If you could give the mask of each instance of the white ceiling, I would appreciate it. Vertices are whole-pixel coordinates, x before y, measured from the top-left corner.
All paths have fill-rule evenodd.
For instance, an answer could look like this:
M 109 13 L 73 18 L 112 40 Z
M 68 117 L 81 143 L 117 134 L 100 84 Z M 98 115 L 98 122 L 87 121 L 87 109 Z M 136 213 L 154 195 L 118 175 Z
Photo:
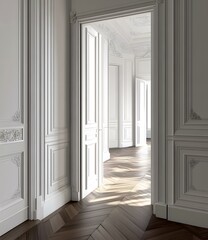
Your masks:
M 138 57 L 150 57 L 151 53 L 151 13 L 143 13 L 141 14 L 109 20 L 102 21 L 91 24 L 96 30 L 109 39 L 110 43 L 110 50 L 112 54 L 122 55 L 122 53 L 134 54 Z

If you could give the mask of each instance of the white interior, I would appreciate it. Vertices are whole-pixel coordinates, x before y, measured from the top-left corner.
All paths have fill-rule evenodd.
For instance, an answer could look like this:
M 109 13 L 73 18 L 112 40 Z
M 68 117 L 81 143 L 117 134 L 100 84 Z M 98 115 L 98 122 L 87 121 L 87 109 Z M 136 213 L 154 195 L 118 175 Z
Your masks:
M 0 172 L 0 235 L 1 235 L 28 219 L 42 219 L 69 201 L 80 199 L 81 171 L 80 162 L 81 135 L 80 98 L 80 25 L 94 22 L 131 15 L 152 11 L 152 56 L 148 53 L 150 45 L 143 45 L 142 49 L 136 51 L 135 44 L 137 32 L 130 28 L 136 23 L 144 21 L 139 19 L 122 23 L 123 29 L 116 25 L 118 31 L 131 31 L 133 35 L 123 34 L 120 38 L 116 33 L 114 39 L 123 39 L 119 44 L 111 44 L 109 48 L 114 55 L 108 62 L 114 66 L 123 66 L 122 75 L 124 80 L 120 88 L 128 87 L 121 106 L 125 113 L 123 118 L 119 117 L 120 124 L 114 132 L 115 139 L 118 131 L 122 137 L 119 141 L 122 146 L 132 145 L 133 121 L 129 106 L 131 101 L 128 81 L 138 79 L 138 92 L 140 91 L 144 80 L 148 82 L 151 78 L 152 100 L 151 116 L 152 162 L 152 201 L 156 215 L 171 220 L 208 228 L 208 174 L 208 142 L 207 77 L 208 73 L 207 62 L 207 47 L 208 31 L 206 27 L 208 6 L 208 0 L 176 0 L 70 0 L 0 0 Z M 114 84 L 118 83 L 116 75 L 122 68 L 112 67 L 111 72 L 114 77 Z M 98 130 L 107 131 L 106 118 Z M 150 124 L 150 118 L 148 113 L 146 125 L 148 130 Z M 109 158 L 106 145 L 102 154 Z M 150 66 L 149 56 L 152 60 L 151 73 L 148 78 Z M 149 90 L 147 90 L 147 106 L 150 100 Z M 144 27 L 141 34 L 146 35 Z M 106 55 L 103 60 L 107 64 Z M 94 115 L 89 115 L 91 121 Z M 120 100 L 118 91 L 118 105 Z M 128 42 L 129 46 L 123 46 Z

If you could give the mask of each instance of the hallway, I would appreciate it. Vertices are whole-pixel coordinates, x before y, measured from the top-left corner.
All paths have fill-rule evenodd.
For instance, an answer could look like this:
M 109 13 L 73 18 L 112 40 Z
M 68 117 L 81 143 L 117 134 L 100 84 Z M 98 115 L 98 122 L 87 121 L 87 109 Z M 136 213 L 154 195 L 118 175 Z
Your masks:
M 69 203 L 39 223 L 31 229 L 26 229 L 31 227 L 33 223 L 28 222 L 21 225 L 12 231 L 0 238 L 1 240 L 16 239 L 22 240 L 29 239 L 37 239 L 45 240 L 49 239 L 58 240 L 65 240 L 76 239 L 82 240 L 86 239 L 95 240 L 134 240 L 138 239 L 165 240 L 169 239 L 180 240 L 192 240 L 207 239 L 208 235 L 206 229 L 201 229 L 171 222 L 156 218 L 152 214 L 152 209 L 150 205 L 150 156 L 151 148 L 149 144 L 143 147 L 135 148 L 115 149 L 111 150 L 111 159 L 104 164 L 104 183 L 102 187 L 96 190 L 79 203 Z M 202 238 L 199 238 L 192 234 L 196 234 Z

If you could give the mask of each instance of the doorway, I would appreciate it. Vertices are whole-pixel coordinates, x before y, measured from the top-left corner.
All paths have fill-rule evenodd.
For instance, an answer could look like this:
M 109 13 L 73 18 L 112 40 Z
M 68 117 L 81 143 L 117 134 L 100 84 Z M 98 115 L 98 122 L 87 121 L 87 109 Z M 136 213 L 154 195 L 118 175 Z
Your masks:
M 147 136 L 147 119 L 152 118 L 147 114 L 151 111 L 147 107 L 152 106 L 147 104 L 151 91 L 147 91 L 151 77 L 151 13 L 147 12 L 131 16 L 90 23 L 81 25 L 81 66 L 80 70 L 81 82 L 81 185 L 81 198 L 85 197 L 102 183 L 103 169 L 103 161 L 110 159 L 110 148 L 121 148 L 145 145 Z M 151 139 L 151 132 L 149 136 Z
M 152 12 L 151 15 L 156 19 L 158 15 L 157 8 L 153 6 L 139 8 L 139 3 L 136 9 L 123 9 L 114 10 L 113 12 L 100 15 L 100 13 L 94 13 L 87 17 L 81 15 L 75 19 L 75 21 L 72 25 L 72 57 L 74 60 L 72 63 L 72 80 L 71 89 L 73 89 L 71 96 L 73 109 L 71 117 L 72 127 L 71 131 L 72 131 L 71 153 L 72 159 L 71 169 L 72 181 L 72 200 L 77 201 L 81 199 L 81 156 L 81 114 L 81 97 L 82 93 L 81 91 L 80 70 L 83 63 L 81 63 L 80 54 L 81 51 L 80 46 L 81 42 L 77 44 L 81 39 L 81 24 L 88 24 L 97 21 L 105 20 L 115 18 L 134 15 L 141 13 L 148 12 Z M 152 167 L 152 174 L 154 181 L 152 189 L 153 194 L 151 195 L 152 199 L 152 203 L 157 202 L 157 189 L 158 177 L 157 173 L 158 155 L 158 134 L 155 130 L 152 134 Z M 154 74 L 154 81 L 151 87 L 153 89 L 152 96 L 153 97 L 152 101 L 153 105 L 152 109 L 152 121 L 156 127 L 158 120 L 158 88 L 154 86 L 157 85 L 158 78 L 157 77 L 157 62 L 155 62 L 153 69 Z M 153 21 L 151 25 L 154 39 L 153 50 L 154 54 L 152 60 L 152 61 L 156 61 L 157 58 L 157 50 L 158 46 L 157 31 L 158 21 Z

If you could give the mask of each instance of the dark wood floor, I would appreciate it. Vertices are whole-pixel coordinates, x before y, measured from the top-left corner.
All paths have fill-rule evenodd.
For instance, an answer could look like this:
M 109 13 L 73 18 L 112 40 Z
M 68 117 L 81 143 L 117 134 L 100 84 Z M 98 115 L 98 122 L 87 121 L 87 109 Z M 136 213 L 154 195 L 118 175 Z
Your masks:
M 31 222 L 29 221 L 21 225 L 0 238 L 5 240 L 12 239 L 24 240 L 29 239 L 34 240 L 38 239 L 43 240 L 51 239 L 56 240 L 68 240 L 72 239 L 83 240 L 87 239 L 92 240 L 132 240 L 136 239 L 161 240 L 191 240 L 208 239 L 208 230 L 180 224 L 156 218 L 152 213 L 152 208 L 150 204 L 150 150 L 150 145 L 146 145 L 148 146 L 137 148 L 115 149 L 111 150 L 111 159 L 104 164 L 104 182 L 102 187 L 97 189 L 83 200 L 79 202 L 72 202 L 66 205 L 42 221 Z

